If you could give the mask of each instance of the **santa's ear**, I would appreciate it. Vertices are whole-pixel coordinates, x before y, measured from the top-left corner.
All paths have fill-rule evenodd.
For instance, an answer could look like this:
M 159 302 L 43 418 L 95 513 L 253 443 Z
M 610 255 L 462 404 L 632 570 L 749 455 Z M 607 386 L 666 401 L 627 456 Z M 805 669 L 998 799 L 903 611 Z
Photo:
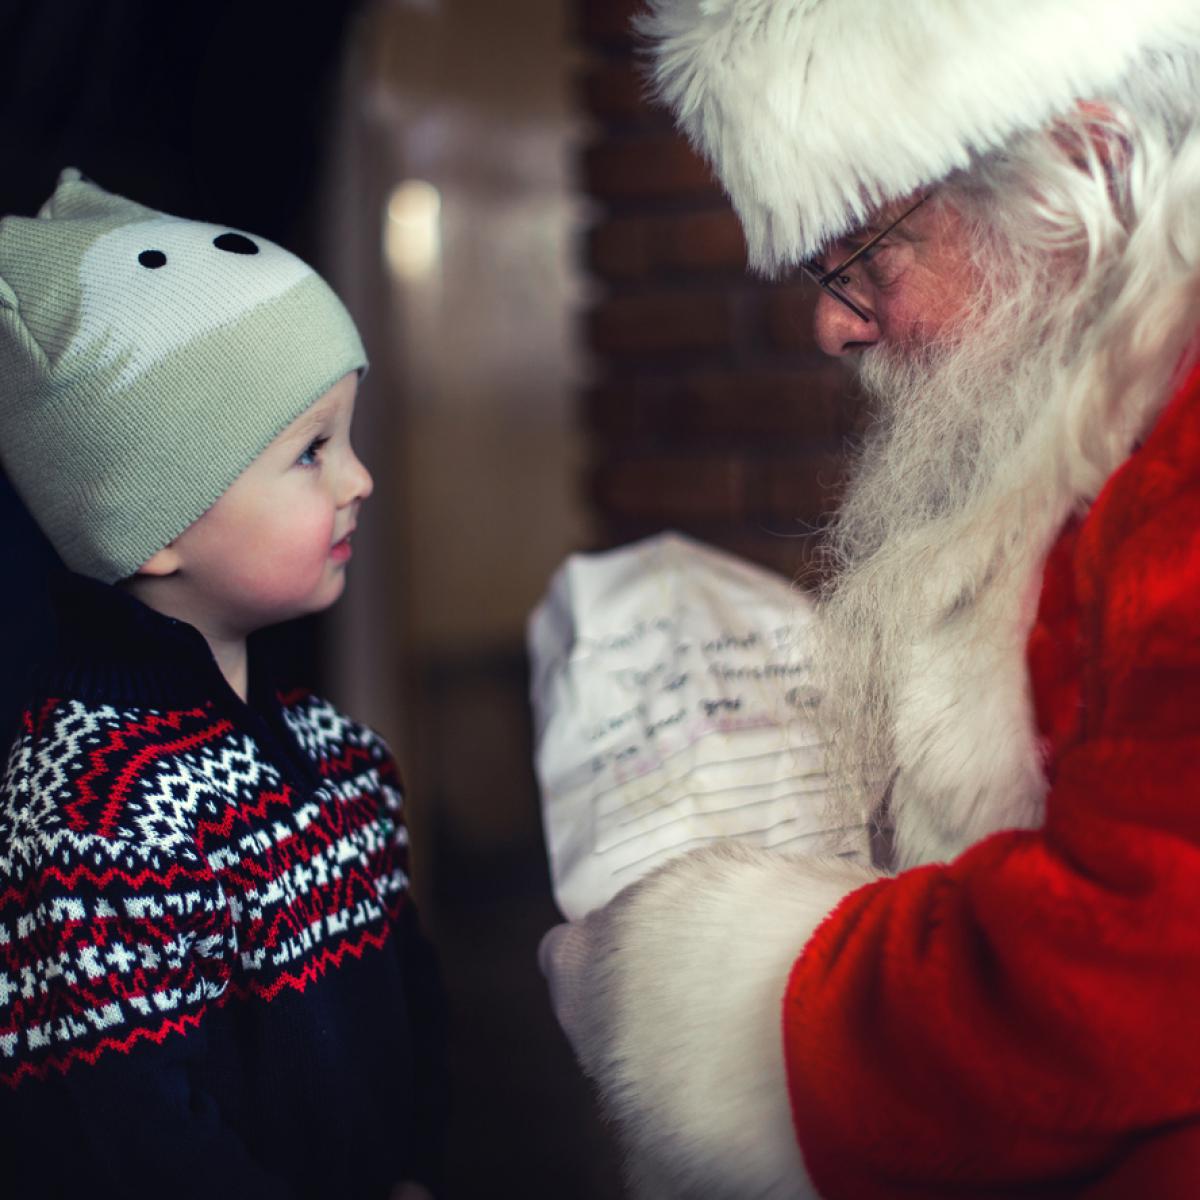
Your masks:
M 175 574 L 180 570 L 182 563 L 181 556 L 172 543 L 152 555 L 135 573 L 135 577 L 164 577 Z
M 1083 100 L 1077 102 L 1071 113 L 1055 121 L 1051 129 L 1052 138 L 1080 170 L 1090 174 L 1101 174 L 1112 183 L 1127 170 L 1131 148 L 1130 140 L 1120 121 L 1108 105 L 1100 101 Z

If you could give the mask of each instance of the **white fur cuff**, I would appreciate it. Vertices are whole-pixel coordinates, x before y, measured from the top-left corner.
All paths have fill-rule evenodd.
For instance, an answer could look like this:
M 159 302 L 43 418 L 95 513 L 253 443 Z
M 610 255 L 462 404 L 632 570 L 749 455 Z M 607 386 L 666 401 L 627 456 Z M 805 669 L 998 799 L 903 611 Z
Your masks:
M 630 1181 L 637 1196 L 662 1200 L 702 1197 L 706 1200 L 799 1200 L 814 1196 L 793 1132 L 783 1056 L 782 1005 L 791 968 L 819 923 L 845 895 L 877 877 L 869 870 L 840 860 L 804 859 L 728 842 L 676 859 L 616 901 L 605 920 L 589 1004 L 597 1005 L 596 1038 L 579 1052 L 618 1124 L 629 1155 Z

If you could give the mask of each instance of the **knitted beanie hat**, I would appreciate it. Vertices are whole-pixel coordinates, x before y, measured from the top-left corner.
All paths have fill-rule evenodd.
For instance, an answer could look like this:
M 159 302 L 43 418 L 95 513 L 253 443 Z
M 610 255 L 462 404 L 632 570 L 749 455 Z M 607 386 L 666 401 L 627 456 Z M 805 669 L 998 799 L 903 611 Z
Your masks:
M 220 226 L 173 217 L 104 191 L 69 168 L 36 218 L 7 217 L 0 221 L 0 461 L 31 512 L 70 569 L 110 583 L 128 576 L 205 513 L 273 438 L 348 372 L 365 369 L 366 357 L 354 324 L 335 294 L 307 264 L 271 242 Z
M 1194 63 L 1200 49 L 1200 4 L 1193 0 L 760 0 L 648 0 L 637 24 L 651 59 L 657 91 L 694 145 L 711 162 L 743 222 L 752 265 L 769 272 L 803 260 L 865 218 L 876 204 L 911 194 L 1066 112 L 1080 99 L 1120 98 L 1122 87 L 1143 73 L 1160 74 L 1164 87 L 1181 87 L 1184 59 Z

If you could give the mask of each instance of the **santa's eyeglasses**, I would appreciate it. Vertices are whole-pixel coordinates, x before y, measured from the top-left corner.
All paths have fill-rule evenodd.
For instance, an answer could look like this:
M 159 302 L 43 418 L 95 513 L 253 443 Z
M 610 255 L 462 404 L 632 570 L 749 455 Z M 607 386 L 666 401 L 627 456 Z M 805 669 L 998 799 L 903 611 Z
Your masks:
M 875 234 L 840 263 L 828 270 L 824 270 L 818 259 L 801 262 L 799 266 L 804 275 L 848 308 L 863 322 L 869 322 L 872 318 L 841 290 L 854 282 L 854 276 L 847 272 L 853 265 L 926 201 L 928 194 L 921 197 L 890 224 Z

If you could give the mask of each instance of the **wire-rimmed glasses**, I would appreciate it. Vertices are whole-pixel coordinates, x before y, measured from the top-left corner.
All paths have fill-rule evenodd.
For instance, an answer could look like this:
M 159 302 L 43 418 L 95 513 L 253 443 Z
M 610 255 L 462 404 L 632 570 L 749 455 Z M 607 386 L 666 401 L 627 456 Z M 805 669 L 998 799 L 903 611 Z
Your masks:
M 834 284 L 844 287 L 852 282 L 852 277 L 846 276 L 846 271 L 850 267 L 924 203 L 929 195 L 923 195 L 919 199 L 892 222 L 875 234 L 841 262 L 827 271 L 812 262 L 801 262 L 799 266 L 804 275 L 848 308 L 863 322 L 869 322 L 872 318 Z

